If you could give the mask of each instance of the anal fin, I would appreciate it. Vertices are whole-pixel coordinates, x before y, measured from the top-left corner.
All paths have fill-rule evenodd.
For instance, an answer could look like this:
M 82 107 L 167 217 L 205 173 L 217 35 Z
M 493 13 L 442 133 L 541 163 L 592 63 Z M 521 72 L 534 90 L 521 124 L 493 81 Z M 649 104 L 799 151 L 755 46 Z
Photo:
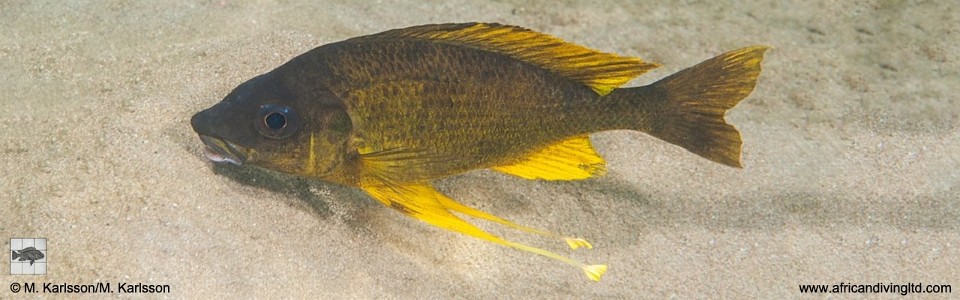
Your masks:
M 526 179 L 561 180 L 576 180 L 606 174 L 605 161 L 594 149 L 587 135 L 570 138 L 538 150 L 532 154 L 505 165 L 493 167 L 494 170 Z

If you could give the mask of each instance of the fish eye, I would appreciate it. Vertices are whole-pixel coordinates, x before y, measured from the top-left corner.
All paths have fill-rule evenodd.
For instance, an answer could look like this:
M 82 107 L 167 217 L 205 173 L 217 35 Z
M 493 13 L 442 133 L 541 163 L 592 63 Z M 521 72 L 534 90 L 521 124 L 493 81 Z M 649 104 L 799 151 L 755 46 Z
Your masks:
M 264 117 L 264 121 L 265 125 L 269 128 L 273 130 L 280 130 L 286 126 L 286 118 L 283 113 L 277 112 L 273 112 Z
M 260 107 L 259 117 L 256 122 L 256 126 L 260 134 L 271 139 L 283 139 L 289 137 L 299 129 L 299 117 L 293 108 L 287 106 L 272 104 L 265 104 Z

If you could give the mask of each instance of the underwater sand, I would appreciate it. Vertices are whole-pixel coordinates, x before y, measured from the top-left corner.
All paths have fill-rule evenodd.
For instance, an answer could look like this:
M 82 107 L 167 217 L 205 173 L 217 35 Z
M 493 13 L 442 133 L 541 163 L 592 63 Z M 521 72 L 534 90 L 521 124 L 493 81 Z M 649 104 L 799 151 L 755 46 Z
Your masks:
M 0 230 L 0 238 L 39 237 L 48 238 L 48 275 L 32 277 L 0 275 L 0 283 L 21 282 L 87 284 L 96 282 L 170 284 L 173 298 L 215 297 L 378 298 L 765 298 L 800 297 L 798 284 L 951 283 L 954 296 L 960 288 L 960 48 L 960 6 L 955 2 L 886 1 L 734 4 L 709 1 L 590 2 L 456 1 L 393 2 L 215 1 L 146 2 L 106 1 L 5 2 L 0 8 Z M 491 21 L 525 26 L 604 51 L 636 56 L 664 65 L 628 84 L 646 84 L 728 50 L 755 44 L 771 45 L 757 89 L 726 117 L 744 134 L 743 170 L 724 167 L 638 132 L 619 131 L 592 135 L 595 146 L 608 161 L 607 176 L 578 182 L 534 182 L 481 170 L 437 182 L 438 189 L 463 202 L 525 225 L 588 238 L 596 248 L 569 252 L 562 244 L 479 222 L 483 227 L 512 239 L 551 249 L 589 263 L 608 263 L 611 269 L 599 283 L 589 281 L 579 270 L 552 260 L 437 229 L 388 210 L 358 190 L 253 169 L 213 165 L 201 155 L 201 143 L 189 126 L 190 115 L 214 104 L 238 84 L 318 45 L 408 25 L 462 21 Z M 0 298 L 13 296 L 5 285 Z

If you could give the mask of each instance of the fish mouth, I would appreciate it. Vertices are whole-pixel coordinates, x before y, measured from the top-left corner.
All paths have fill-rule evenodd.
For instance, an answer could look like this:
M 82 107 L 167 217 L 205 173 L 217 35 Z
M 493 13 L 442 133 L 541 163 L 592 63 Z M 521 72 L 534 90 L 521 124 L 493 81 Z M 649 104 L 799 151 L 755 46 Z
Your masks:
M 218 138 L 204 135 L 200 135 L 200 138 L 204 145 L 203 153 L 206 158 L 216 163 L 220 163 L 227 162 L 241 167 L 247 159 L 244 147 L 235 144 Z

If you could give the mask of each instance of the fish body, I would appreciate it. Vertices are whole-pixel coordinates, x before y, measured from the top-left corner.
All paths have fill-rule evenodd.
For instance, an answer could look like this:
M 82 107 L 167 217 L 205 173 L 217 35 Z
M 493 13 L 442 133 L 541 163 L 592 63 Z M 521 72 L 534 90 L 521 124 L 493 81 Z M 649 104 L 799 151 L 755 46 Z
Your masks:
M 17 251 L 16 250 L 12 251 L 12 260 L 17 261 L 30 261 L 29 265 L 34 265 L 35 261 L 43 259 L 45 257 L 43 253 L 39 250 L 34 247 L 28 247 L 21 250 Z
M 275 69 L 241 84 L 218 104 L 193 116 L 191 123 L 205 145 L 205 155 L 213 161 L 247 164 L 360 188 L 385 205 L 427 223 L 514 248 L 547 256 L 581 268 L 591 279 L 598 280 L 606 265 L 587 265 L 547 251 L 504 240 L 475 227 L 452 213 L 488 220 L 520 230 L 562 239 L 572 248 L 591 247 L 586 241 L 526 227 L 463 205 L 436 191 L 429 183 L 433 180 L 487 168 L 527 179 L 574 180 L 601 175 L 606 171 L 604 161 L 594 150 L 587 135 L 599 131 L 626 129 L 648 133 L 716 162 L 739 168 L 741 140 L 739 132 L 723 120 L 724 113 L 753 91 L 765 47 L 752 47 L 731 51 L 644 87 L 618 88 L 622 84 L 658 65 L 633 58 L 599 52 L 519 27 L 496 24 L 468 23 L 428 25 L 394 30 L 321 46 L 301 55 Z

